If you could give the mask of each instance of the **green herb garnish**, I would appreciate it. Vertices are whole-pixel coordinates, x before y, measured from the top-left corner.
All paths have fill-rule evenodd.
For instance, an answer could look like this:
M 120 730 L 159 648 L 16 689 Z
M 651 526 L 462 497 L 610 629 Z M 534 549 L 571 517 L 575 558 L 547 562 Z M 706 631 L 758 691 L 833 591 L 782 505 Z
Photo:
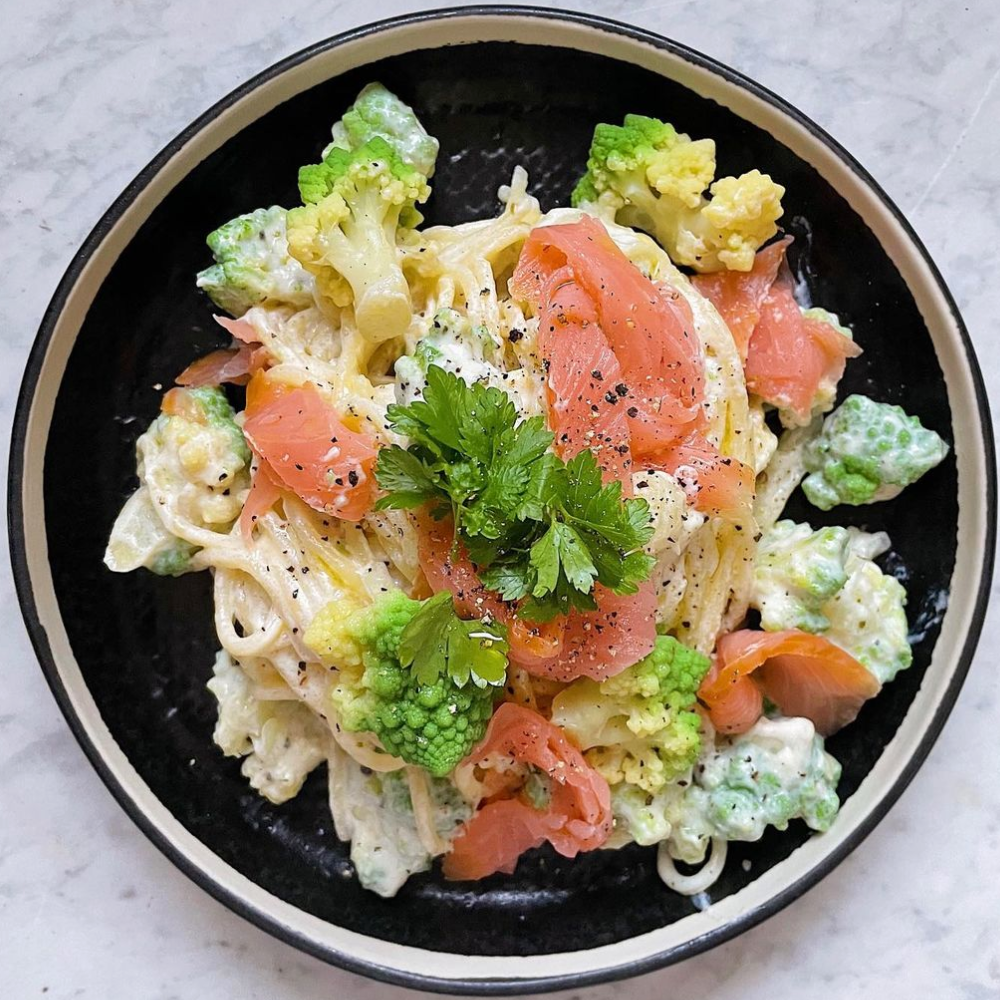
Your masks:
M 503 685 L 506 677 L 508 647 L 505 627 L 496 621 L 488 624 L 478 620 L 467 621 L 460 618 L 454 608 L 451 593 L 442 592 L 425 601 L 403 630 L 399 644 L 398 655 L 401 665 L 410 668 L 420 684 L 432 684 L 441 676 L 449 676 L 459 688 L 471 681 L 478 687 Z
M 543 622 L 573 609 L 594 610 L 593 588 L 596 582 L 618 594 L 634 593 L 651 569 L 654 561 L 641 550 L 653 532 L 647 502 L 637 498 L 623 499 L 619 481 L 604 485 L 593 453 L 584 451 L 566 463 L 549 451 L 554 437 L 540 416 L 518 422 L 515 405 L 503 391 L 477 383 L 470 385 L 434 364 L 428 368 L 424 400 L 388 407 L 388 423 L 411 442 L 407 449 L 394 445 L 380 451 L 375 471 L 379 486 L 388 493 L 378 501 L 377 508 L 413 509 L 427 504 L 434 518 L 453 517 L 456 537 L 479 570 L 482 583 L 508 601 L 525 600 L 520 614 Z

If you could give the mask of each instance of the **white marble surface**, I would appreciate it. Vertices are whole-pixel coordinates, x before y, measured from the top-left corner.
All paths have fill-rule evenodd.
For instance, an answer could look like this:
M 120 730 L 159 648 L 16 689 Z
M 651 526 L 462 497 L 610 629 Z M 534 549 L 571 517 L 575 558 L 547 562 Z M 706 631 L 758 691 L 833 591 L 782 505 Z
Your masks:
M 24 359 L 49 296 L 78 244 L 125 184 L 183 125 L 245 78 L 314 40 L 377 17 L 420 7 L 406 0 L 212 0 L 3 0 L 0 39 L 0 282 L 5 319 L 0 326 L 0 416 L 3 454 Z M 125 817 L 85 761 L 47 691 L 21 625 L 7 567 L 0 567 L 0 649 L 4 680 L 0 702 L 0 996 L 6 999 L 88 997 L 106 1000 L 405 997 L 418 995 L 367 982 L 299 954 L 227 912 L 174 869 Z M 944 272 L 965 314 L 991 387 L 1000 379 L 1000 343 L 993 328 L 999 305 L 995 281 L 1000 243 L 1000 8 L 994 0 L 805 0 L 799 1 L 591 0 L 562 6 L 597 11 L 663 32 L 732 64 L 796 103 L 853 151 L 907 213 Z M 728 945 L 659 974 L 568 994 L 581 1000 L 649 1000 L 671 995 L 723 998 L 1000 997 L 1000 703 L 994 655 L 1000 643 L 1000 615 L 992 614 L 960 703 L 926 766 L 878 830 L 834 874 L 783 913 Z

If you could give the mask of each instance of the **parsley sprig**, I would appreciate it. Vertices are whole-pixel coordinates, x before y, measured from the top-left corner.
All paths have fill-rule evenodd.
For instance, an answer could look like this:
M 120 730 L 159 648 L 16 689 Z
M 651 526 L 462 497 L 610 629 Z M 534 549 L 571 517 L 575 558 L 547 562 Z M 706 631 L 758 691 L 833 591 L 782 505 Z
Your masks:
M 650 510 L 644 499 L 624 499 L 619 481 L 605 485 L 593 454 L 587 449 L 566 463 L 549 450 L 554 439 L 541 416 L 519 421 L 513 403 L 503 391 L 477 383 L 471 385 L 434 364 L 428 370 L 423 400 L 387 408 L 390 426 L 411 440 L 407 449 L 395 445 L 380 451 L 375 472 L 380 487 L 386 491 L 376 508 L 411 509 L 427 505 L 435 518 L 453 517 L 457 542 L 463 543 L 484 584 L 510 602 L 524 599 L 520 614 L 543 622 L 573 609 L 594 610 L 593 588 L 596 582 L 618 594 L 634 593 L 652 569 L 653 560 L 641 550 L 652 534 Z
M 419 684 L 433 684 L 441 675 L 448 675 L 461 688 L 470 681 L 480 688 L 503 685 L 506 677 L 508 646 L 505 626 L 498 622 L 485 623 L 477 620 L 466 621 L 457 616 L 450 593 L 442 592 L 425 601 L 403 630 L 398 651 L 399 662 L 412 670 Z

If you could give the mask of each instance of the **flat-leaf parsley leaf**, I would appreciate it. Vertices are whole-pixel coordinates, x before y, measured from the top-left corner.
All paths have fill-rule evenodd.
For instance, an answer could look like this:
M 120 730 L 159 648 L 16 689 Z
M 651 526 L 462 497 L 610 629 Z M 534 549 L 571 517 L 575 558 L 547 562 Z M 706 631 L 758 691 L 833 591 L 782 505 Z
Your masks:
M 396 445 L 380 450 L 375 472 L 380 487 L 386 491 L 376 508 L 412 509 L 426 505 L 437 519 L 451 514 L 457 538 L 479 570 L 482 582 L 509 601 L 524 600 L 520 614 L 544 621 L 576 609 L 594 609 L 593 588 L 596 582 L 619 594 L 633 593 L 651 571 L 653 560 L 641 550 L 652 534 L 650 510 L 644 499 L 623 497 L 620 482 L 605 485 L 593 454 L 587 449 L 566 463 L 550 451 L 554 438 L 540 415 L 520 421 L 511 399 L 500 389 L 477 383 L 471 385 L 436 365 L 430 365 L 422 400 L 387 408 L 389 425 L 411 441 L 406 449 Z
M 508 646 L 505 627 L 497 622 L 468 621 L 461 619 L 455 611 L 451 593 L 442 592 L 425 601 L 403 630 L 398 651 L 400 663 L 412 669 L 419 684 L 432 684 L 445 673 L 461 688 L 471 680 L 479 688 L 502 685 L 506 677 Z

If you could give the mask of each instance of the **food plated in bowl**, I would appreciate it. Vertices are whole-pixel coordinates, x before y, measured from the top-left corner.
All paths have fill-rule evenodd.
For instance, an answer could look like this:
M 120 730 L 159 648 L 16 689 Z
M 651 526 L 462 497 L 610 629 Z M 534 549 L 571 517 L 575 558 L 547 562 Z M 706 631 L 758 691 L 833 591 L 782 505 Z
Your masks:
M 780 519 L 798 483 L 818 510 L 890 500 L 947 456 L 947 444 L 900 407 L 853 394 L 834 410 L 838 379 L 861 348 L 835 314 L 804 299 L 784 258 L 793 238 L 776 238 L 784 188 L 758 170 L 715 180 L 715 142 L 690 138 L 659 119 L 627 114 L 622 125 L 599 124 L 570 206 L 542 210 L 518 164 L 494 218 L 424 228 L 417 205 L 427 202 L 439 148 L 410 107 L 380 83 L 369 83 L 335 124 L 321 160 L 297 171 L 301 207 L 254 209 L 208 235 L 216 261 L 197 275 L 234 344 L 193 361 L 163 396 L 161 412 L 137 442 L 139 485 L 117 517 L 104 560 L 110 569 L 173 576 L 210 569 L 220 650 L 209 685 L 219 703 L 215 740 L 262 795 L 277 805 L 296 795 L 310 771 L 327 762 L 332 815 L 363 887 L 388 897 L 441 854 L 445 878 L 467 880 L 513 871 L 521 853 L 547 842 L 562 856 L 632 844 L 659 845 L 659 869 L 667 885 L 693 896 L 721 874 L 728 841 L 751 841 L 798 818 L 821 832 L 835 819 L 840 766 L 823 745 L 911 661 L 904 586 L 873 560 L 891 548 L 889 535 Z M 220 386 L 247 386 L 234 409 Z M 705 866 L 682 877 L 672 861 Z
M 872 232 L 899 225 L 887 211 L 861 219 L 795 152 L 789 114 L 691 60 L 612 31 L 522 14 L 458 14 L 435 25 L 454 42 L 492 25 L 499 37 L 544 24 L 551 49 L 495 41 L 525 72 L 476 102 L 435 79 L 421 22 L 340 43 L 389 45 L 342 77 L 295 92 L 308 57 L 274 77 L 297 94 L 238 130 L 161 200 L 101 286 L 66 372 L 87 372 L 114 293 L 130 295 L 152 239 L 181 223 L 158 313 L 194 336 L 159 335 L 146 356 L 123 352 L 128 400 L 112 391 L 93 418 L 142 422 L 140 481 L 107 547 L 113 569 L 214 569 L 214 595 L 205 575 L 102 577 L 130 675 L 112 672 L 113 656 L 66 606 L 89 596 L 55 585 L 88 684 L 158 802 L 140 810 L 232 902 L 230 872 L 242 871 L 238 905 L 329 958 L 457 989 L 519 989 L 623 973 L 710 944 L 815 879 L 885 807 L 942 719 L 963 665 L 930 658 L 938 628 L 970 630 L 977 594 L 944 612 L 954 561 L 981 558 L 945 530 L 933 557 L 921 554 L 913 527 L 927 502 L 954 525 L 961 462 L 986 485 L 986 443 L 951 391 L 974 376 L 952 316 L 905 272 L 926 266 L 917 251 L 890 259 Z M 584 125 L 566 95 L 532 119 L 526 75 L 579 76 L 611 57 L 620 90 Z M 296 136 L 265 178 L 236 179 L 265 127 L 284 135 Z M 421 117 L 402 137 L 368 108 L 406 110 L 370 80 L 384 79 Z M 872 189 L 821 161 L 832 149 L 806 132 L 806 151 L 865 208 Z M 106 533 L 132 480 L 120 453 L 104 487 Z M 180 289 L 198 268 L 235 342 L 220 341 L 204 294 Z M 832 221 L 868 265 L 863 289 L 837 254 Z M 164 722 L 178 753 L 138 751 L 133 737 Z M 113 684 L 149 690 L 121 730 Z M 239 766 L 212 755 L 211 732 L 272 802 L 240 789 Z M 314 124 L 358 100 L 326 150 Z M 203 222 L 210 204 L 214 265 L 187 230 Z M 882 331 L 902 324 L 914 329 L 905 358 Z M 324 815 L 326 760 L 339 843 Z M 51 442 L 75 390 L 63 380 Z M 48 465 L 72 470 L 73 456 L 49 444 Z M 916 644 L 913 666 L 901 598 L 905 586 Z M 448 73 L 484 54 L 460 45 Z M 234 378 L 249 384 L 228 397 L 213 383 Z M 445 150 L 431 175 L 430 136 Z M 207 859 L 189 840 L 207 844 L 226 861 Z M 806 499 L 785 502 L 806 473 Z M 216 142 L 237 123 L 222 113 Z M 739 107 L 742 119 L 695 91 Z M 751 123 L 756 112 L 784 141 Z M 442 976 L 430 951 L 449 953 Z

